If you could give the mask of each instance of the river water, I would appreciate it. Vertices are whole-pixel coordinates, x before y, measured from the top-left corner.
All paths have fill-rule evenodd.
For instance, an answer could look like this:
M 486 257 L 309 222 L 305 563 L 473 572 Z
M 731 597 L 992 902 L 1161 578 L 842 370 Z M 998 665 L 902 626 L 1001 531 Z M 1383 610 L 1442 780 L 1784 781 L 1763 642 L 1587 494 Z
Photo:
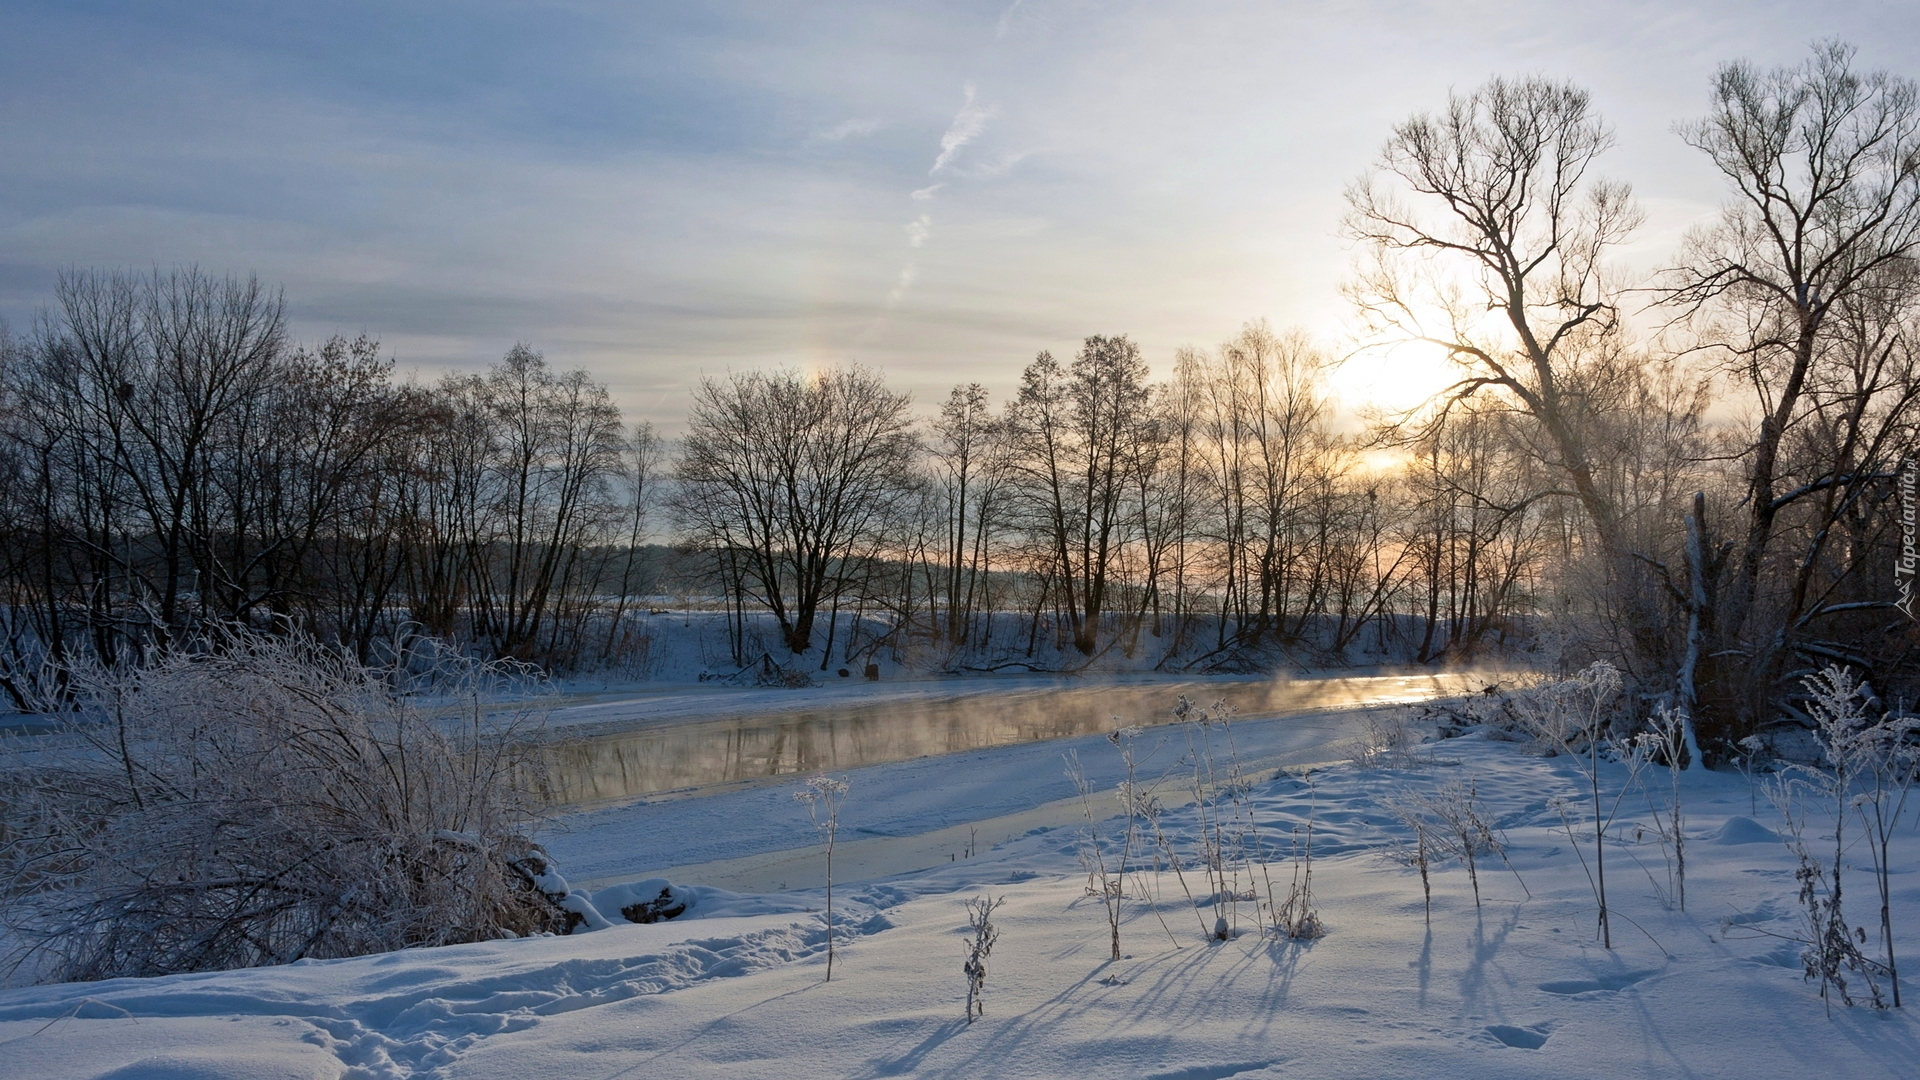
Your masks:
M 563 805 L 584 805 L 786 775 L 847 768 L 1109 731 L 1122 725 L 1147 727 L 1174 722 L 1173 709 L 1181 695 L 1200 705 L 1224 700 L 1240 719 L 1260 719 L 1359 706 L 1408 702 L 1475 691 L 1504 677 L 1496 671 L 1319 677 L 1038 683 L 1028 681 L 983 693 L 976 686 L 954 696 L 865 702 L 856 697 L 824 704 L 613 731 L 554 743 L 552 751 L 554 793 Z

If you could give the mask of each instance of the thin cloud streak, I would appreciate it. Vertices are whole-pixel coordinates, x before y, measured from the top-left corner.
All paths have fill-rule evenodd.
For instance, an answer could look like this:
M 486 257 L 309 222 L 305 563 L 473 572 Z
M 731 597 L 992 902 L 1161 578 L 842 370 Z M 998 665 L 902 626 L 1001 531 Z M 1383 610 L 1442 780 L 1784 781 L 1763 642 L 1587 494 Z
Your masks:
M 963 103 L 940 140 L 940 150 L 928 175 L 935 174 L 948 167 L 963 148 L 980 134 L 993 114 L 993 109 L 978 106 L 976 86 L 970 81 L 963 84 Z M 916 266 L 910 262 L 901 272 L 887 298 L 883 310 L 869 329 L 869 335 L 877 330 L 888 311 L 894 309 L 905 296 L 917 274 Z M 931 235 L 932 217 L 924 213 L 904 226 L 909 249 L 922 249 Z M 910 198 L 917 202 L 929 202 L 947 183 L 942 181 L 911 191 Z
M 964 103 L 940 141 L 941 150 L 928 174 L 937 174 L 952 162 L 961 150 L 984 130 L 986 123 L 994 114 L 992 109 L 976 105 L 976 86 L 969 81 L 963 87 Z
M 830 142 L 841 142 L 849 139 L 873 134 L 884 126 L 883 121 L 873 118 L 859 118 L 847 120 L 824 132 L 819 133 L 816 137 L 821 141 Z
M 1003 10 L 996 24 L 995 35 L 996 39 L 1003 39 L 1008 35 L 1014 18 L 1026 0 L 1014 0 L 1011 4 Z

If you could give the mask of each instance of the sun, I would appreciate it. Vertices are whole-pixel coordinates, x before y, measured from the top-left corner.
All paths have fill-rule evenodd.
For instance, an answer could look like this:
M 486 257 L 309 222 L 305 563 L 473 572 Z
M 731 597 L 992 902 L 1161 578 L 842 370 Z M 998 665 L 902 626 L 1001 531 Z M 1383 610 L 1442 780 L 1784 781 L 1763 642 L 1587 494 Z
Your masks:
M 1428 342 L 1410 341 L 1368 349 L 1351 355 L 1332 371 L 1327 382 L 1345 410 L 1357 415 L 1369 411 L 1396 413 L 1416 408 L 1458 381 L 1464 375 L 1460 366 L 1449 359 L 1445 348 Z

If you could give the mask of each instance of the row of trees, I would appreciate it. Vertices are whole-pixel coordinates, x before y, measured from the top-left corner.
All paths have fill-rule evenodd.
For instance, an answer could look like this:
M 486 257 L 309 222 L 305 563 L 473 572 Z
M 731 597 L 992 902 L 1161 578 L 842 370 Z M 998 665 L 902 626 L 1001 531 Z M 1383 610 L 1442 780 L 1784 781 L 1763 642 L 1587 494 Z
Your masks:
M 659 451 L 650 429 L 626 430 L 606 391 L 583 372 L 556 373 L 534 352 L 518 346 L 485 374 L 452 376 L 431 387 L 399 383 L 373 340 L 333 338 L 314 350 L 290 344 L 280 298 L 259 284 L 185 270 L 140 276 L 75 272 L 61 278 L 55 304 L 27 337 L 0 341 L 0 634 L 0 684 L 23 709 L 47 687 L 33 685 L 44 661 L 86 654 L 116 661 L 140 657 L 212 623 L 265 625 L 289 618 L 367 658 L 403 627 L 477 643 L 493 654 L 575 662 L 607 654 L 617 643 L 625 603 L 638 582 L 636 517 Z M 612 618 L 590 619 L 610 592 Z
M 1270 663 L 1283 648 L 1329 656 L 1398 643 L 1422 660 L 1470 650 L 1535 608 L 1552 503 L 1489 510 L 1516 482 L 1516 461 L 1491 416 L 1437 428 L 1402 469 L 1365 468 L 1366 438 L 1337 435 L 1325 382 L 1332 361 L 1308 340 L 1254 323 L 1216 350 L 1182 349 L 1166 382 L 1154 383 L 1137 347 L 1124 336 L 1091 336 L 1069 363 L 1042 352 L 1024 369 L 1017 392 L 997 411 L 980 384 L 957 386 L 917 436 L 907 403 L 874 373 L 847 367 L 816 375 L 756 372 L 701 383 L 672 501 L 688 543 L 719 556 L 719 574 L 742 635 L 746 610 L 771 612 L 787 651 L 830 663 L 840 608 L 881 615 L 889 643 L 945 652 L 951 663 L 1011 652 L 1032 658 L 1041 642 L 1081 661 L 1113 649 L 1188 666 Z M 842 638 L 844 655 L 873 644 L 871 636 Z M 816 618 L 827 613 L 824 648 Z
M 1417 467 L 1398 479 L 1357 471 L 1360 442 L 1333 436 L 1323 381 L 1331 362 L 1306 339 L 1254 324 L 1215 351 L 1184 349 L 1162 384 L 1127 337 L 1094 337 L 1066 364 L 1041 353 L 1003 409 L 978 384 L 959 387 L 925 425 L 877 373 L 849 366 L 820 373 L 749 372 L 700 384 L 684 442 L 672 460 L 649 427 L 626 428 L 604 387 L 519 345 L 488 370 L 421 385 L 397 380 L 374 340 L 334 338 L 311 350 L 289 343 L 280 299 L 258 284 L 185 270 L 142 275 L 71 273 L 30 335 L 5 340 L 0 388 L 0 581 L 5 648 L 0 684 L 25 708 L 50 689 L 35 682 L 48 658 L 136 659 L 210 626 L 292 621 L 373 661 L 401 635 L 417 632 L 563 668 L 618 661 L 644 596 L 659 589 L 655 521 L 668 509 L 689 591 L 726 598 L 737 661 L 753 660 L 752 616 L 770 615 L 785 653 L 830 660 L 839 626 L 842 660 L 883 645 L 937 648 L 962 659 L 1002 646 L 1031 658 L 1043 643 L 1085 656 L 1148 645 L 1178 662 L 1247 660 L 1272 645 L 1310 643 L 1339 652 L 1418 592 L 1423 658 L 1471 644 L 1528 604 L 1536 551 L 1510 542 L 1495 555 L 1476 510 L 1447 490 L 1460 470 L 1489 473 L 1482 440 L 1433 440 Z
M 1910 80 L 1854 70 L 1850 49 L 1827 42 L 1802 64 L 1768 72 L 1730 63 L 1716 75 L 1708 115 L 1680 131 L 1728 181 L 1729 201 L 1652 280 L 1627 282 L 1610 259 L 1640 220 L 1628 188 L 1596 172 L 1613 139 L 1583 90 L 1547 79 L 1497 80 L 1393 128 L 1376 168 L 1349 188 L 1346 230 L 1364 258 L 1348 288 L 1371 346 L 1417 341 L 1442 350 L 1460 378 L 1427 407 L 1341 434 L 1325 389 L 1332 358 L 1304 337 L 1253 323 L 1216 349 L 1180 349 L 1160 382 L 1126 336 L 1091 336 L 1071 360 L 1040 353 L 1002 404 L 977 384 L 960 386 L 924 421 L 873 371 L 753 372 L 702 381 L 677 456 L 647 429 L 627 429 L 602 386 L 518 346 L 490 370 L 425 386 L 399 382 L 369 339 L 293 347 L 278 297 L 256 284 L 195 273 L 68 274 L 41 323 L 0 350 L 0 582 L 6 649 L 0 684 L 25 705 L 39 661 L 78 650 L 119 659 L 167 644 L 199 623 L 295 621 L 366 656 L 408 628 L 560 667 L 618 659 L 652 572 L 649 523 L 664 506 L 699 593 L 724 598 L 736 661 L 756 659 L 759 620 L 777 625 L 782 663 L 850 661 L 889 645 L 951 664 L 1122 651 L 1184 666 L 1266 663 L 1282 648 L 1342 656 L 1369 647 L 1420 660 L 1469 653 L 1524 626 L 1572 663 L 1605 657 L 1726 744 L 1785 702 L 1802 672 L 1839 660 L 1897 692 L 1911 672 L 1912 621 L 1892 607 L 1901 522 L 1896 475 L 1915 438 L 1920 281 L 1920 92 Z

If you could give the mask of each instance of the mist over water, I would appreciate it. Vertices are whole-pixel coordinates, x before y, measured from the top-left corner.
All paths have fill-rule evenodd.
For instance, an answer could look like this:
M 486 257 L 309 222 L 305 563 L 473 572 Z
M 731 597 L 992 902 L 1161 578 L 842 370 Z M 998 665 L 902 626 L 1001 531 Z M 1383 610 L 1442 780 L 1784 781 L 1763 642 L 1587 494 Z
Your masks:
M 1085 684 L 1033 683 L 1002 691 L 916 701 L 855 701 L 598 735 L 553 745 L 553 793 L 563 805 L 580 805 L 784 775 L 839 769 L 1104 732 L 1127 726 L 1148 727 L 1172 723 L 1174 707 L 1183 694 L 1199 706 L 1225 700 L 1239 720 L 1270 719 L 1290 714 L 1415 701 L 1476 691 L 1505 677 L 1503 672 L 1461 672 L 1313 678 L 1245 678 Z

